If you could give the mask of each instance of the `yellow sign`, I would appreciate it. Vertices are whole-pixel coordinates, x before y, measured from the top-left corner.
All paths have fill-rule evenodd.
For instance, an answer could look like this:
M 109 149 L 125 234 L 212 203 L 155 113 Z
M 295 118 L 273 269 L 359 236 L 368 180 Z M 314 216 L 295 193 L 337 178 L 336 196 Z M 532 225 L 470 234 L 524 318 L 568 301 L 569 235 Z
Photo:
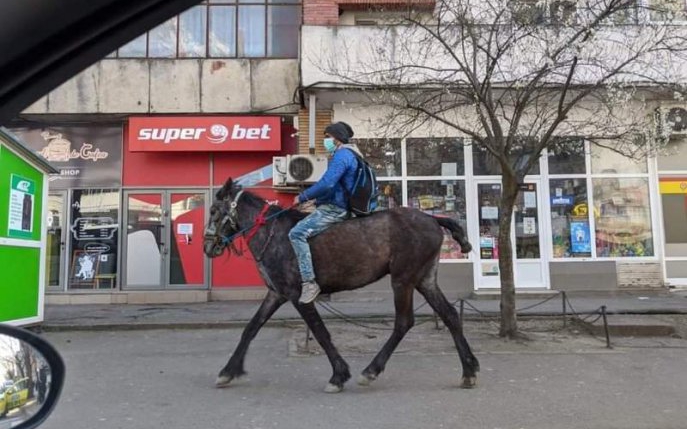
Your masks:
M 661 194 L 687 194 L 687 179 L 679 179 L 677 180 L 661 180 L 659 183 L 659 189 Z
M 572 215 L 576 217 L 586 217 L 588 214 L 588 206 L 586 202 L 578 204 L 572 209 Z M 595 218 L 599 218 L 599 213 L 598 209 L 594 206 L 594 214 Z

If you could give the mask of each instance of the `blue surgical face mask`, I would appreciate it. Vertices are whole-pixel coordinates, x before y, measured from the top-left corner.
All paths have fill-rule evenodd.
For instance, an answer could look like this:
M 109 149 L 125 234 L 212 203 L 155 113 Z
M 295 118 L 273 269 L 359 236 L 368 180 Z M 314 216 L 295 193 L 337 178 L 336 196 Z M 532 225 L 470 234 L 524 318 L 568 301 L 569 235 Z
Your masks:
M 324 148 L 325 148 L 327 152 L 332 153 L 336 150 L 336 144 L 334 138 L 329 137 L 331 138 L 324 138 L 323 141 Z

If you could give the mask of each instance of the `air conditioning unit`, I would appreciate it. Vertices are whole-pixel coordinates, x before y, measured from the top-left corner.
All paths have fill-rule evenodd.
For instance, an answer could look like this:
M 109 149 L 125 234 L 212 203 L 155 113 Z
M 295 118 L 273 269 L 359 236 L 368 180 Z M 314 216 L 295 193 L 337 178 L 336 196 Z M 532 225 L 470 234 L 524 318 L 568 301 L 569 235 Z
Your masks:
M 666 129 L 669 129 L 671 135 L 687 135 L 687 109 L 683 107 L 661 107 L 661 120 Z
M 279 156 L 277 157 L 273 157 L 272 170 L 272 182 L 275 187 L 287 185 L 287 177 L 286 173 L 287 169 L 287 161 L 285 156 Z
M 303 155 L 286 155 L 286 184 L 303 184 L 314 183 L 322 177 L 327 168 L 327 157 L 323 155 L 313 155 L 307 154 Z

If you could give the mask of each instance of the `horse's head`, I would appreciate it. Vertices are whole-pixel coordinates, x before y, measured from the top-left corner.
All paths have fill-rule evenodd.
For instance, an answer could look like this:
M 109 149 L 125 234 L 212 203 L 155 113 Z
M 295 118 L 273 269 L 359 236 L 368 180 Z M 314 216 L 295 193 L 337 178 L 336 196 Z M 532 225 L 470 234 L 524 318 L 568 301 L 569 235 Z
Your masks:
M 235 184 L 230 177 L 219 191 L 218 190 L 210 210 L 210 218 L 204 233 L 204 253 L 209 257 L 213 258 L 221 255 L 229 244 L 224 238 L 238 231 L 235 208 L 242 191 L 240 186 Z

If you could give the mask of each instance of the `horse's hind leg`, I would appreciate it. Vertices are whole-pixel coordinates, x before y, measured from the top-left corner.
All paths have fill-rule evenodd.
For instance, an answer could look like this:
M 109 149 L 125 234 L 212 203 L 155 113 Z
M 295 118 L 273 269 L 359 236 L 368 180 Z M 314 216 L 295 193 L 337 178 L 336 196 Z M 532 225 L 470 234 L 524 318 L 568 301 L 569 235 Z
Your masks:
M 333 344 L 330 335 L 313 303 L 306 304 L 302 304 L 295 300 L 293 302 L 296 309 L 301 315 L 312 332 L 316 339 L 327 355 L 333 370 L 333 374 L 324 390 L 327 393 L 337 393 L 343 390 L 343 384 L 351 378 L 349 366 L 341 356 Z
M 243 331 L 239 344 L 226 365 L 220 372 L 216 382 L 216 387 L 227 387 L 233 379 L 245 374 L 244 367 L 244 360 L 250 343 L 257 334 L 260 329 L 287 299 L 278 295 L 272 291 L 268 291 L 267 295 L 256 313 Z
M 414 324 L 413 301 L 413 289 L 410 283 L 400 283 L 392 278 L 394 296 L 395 312 L 395 322 L 393 331 L 390 337 L 369 365 L 363 371 L 358 379 L 358 384 L 363 385 L 368 385 L 378 377 L 380 373 L 384 371 L 387 362 L 391 355 L 407 332 L 411 329 Z
M 477 359 L 473 354 L 467 341 L 464 337 L 458 314 L 454 306 L 450 304 L 442 292 L 437 285 L 436 278 L 436 271 L 434 270 L 422 283 L 418 288 L 418 292 L 423 296 L 449 329 L 454 340 L 463 368 L 463 375 L 461 387 L 468 388 L 473 388 L 476 384 L 476 374 L 479 370 L 479 363 Z

